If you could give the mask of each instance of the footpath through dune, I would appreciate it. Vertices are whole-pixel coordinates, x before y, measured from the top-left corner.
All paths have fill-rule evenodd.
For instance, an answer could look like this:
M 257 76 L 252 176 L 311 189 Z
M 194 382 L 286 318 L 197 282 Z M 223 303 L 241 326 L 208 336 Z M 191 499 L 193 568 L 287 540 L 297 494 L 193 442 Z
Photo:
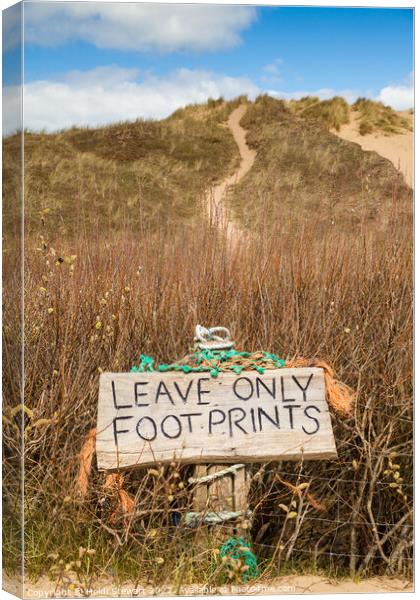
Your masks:
M 230 114 L 227 124 L 231 131 L 240 152 L 241 160 L 239 167 L 233 174 L 226 178 L 220 183 L 210 189 L 207 194 L 206 201 L 207 209 L 210 220 L 218 226 L 226 229 L 226 234 L 229 240 L 235 238 L 240 234 L 240 230 L 235 223 L 231 220 L 230 213 L 226 203 L 226 198 L 229 188 L 240 181 L 243 176 L 250 170 L 254 162 L 257 153 L 249 147 L 246 142 L 246 131 L 241 127 L 240 122 L 247 109 L 247 105 L 241 105 Z
M 401 133 L 389 135 L 379 132 L 362 136 L 359 132 L 358 113 L 353 113 L 349 124 L 342 125 L 339 131 L 332 131 L 338 136 L 348 141 L 354 142 L 360 145 L 363 150 L 370 151 L 374 151 L 391 161 L 398 170 L 402 173 L 407 184 L 413 188 L 413 150 L 414 148 L 412 131 L 405 131 Z M 412 116 L 407 113 L 402 114 L 412 122 Z

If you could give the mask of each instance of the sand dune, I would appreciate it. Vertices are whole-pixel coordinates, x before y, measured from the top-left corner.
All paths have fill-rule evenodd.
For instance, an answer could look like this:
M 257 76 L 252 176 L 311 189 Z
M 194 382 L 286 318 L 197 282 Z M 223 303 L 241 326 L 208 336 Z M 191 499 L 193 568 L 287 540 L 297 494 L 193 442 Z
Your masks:
M 414 182 L 413 159 L 414 141 L 413 132 L 407 131 L 401 134 L 387 135 L 383 133 L 375 133 L 361 136 L 358 131 L 358 113 L 353 111 L 350 123 L 341 127 L 339 132 L 334 131 L 335 134 L 344 139 L 359 144 L 363 150 L 374 151 L 391 161 L 402 173 L 408 185 L 412 187 Z M 404 116 L 412 121 L 412 115 L 406 113 L 402 113 Z

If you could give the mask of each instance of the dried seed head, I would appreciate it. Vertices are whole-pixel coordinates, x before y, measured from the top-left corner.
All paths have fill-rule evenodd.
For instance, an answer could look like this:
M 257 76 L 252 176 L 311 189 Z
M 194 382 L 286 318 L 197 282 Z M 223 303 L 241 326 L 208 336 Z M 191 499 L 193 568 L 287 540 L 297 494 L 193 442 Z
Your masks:
M 48 555 L 47 558 L 53 560 L 57 560 L 59 556 L 57 553 L 52 553 Z
M 155 529 L 151 529 L 147 531 L 146 535 L 151 538 L 156 537 L 157 534 L 157 530 Z
M 149 469 L 148 472 L 148 474 L 156 477 L 159 477 L 160 473 L 155 469 Z

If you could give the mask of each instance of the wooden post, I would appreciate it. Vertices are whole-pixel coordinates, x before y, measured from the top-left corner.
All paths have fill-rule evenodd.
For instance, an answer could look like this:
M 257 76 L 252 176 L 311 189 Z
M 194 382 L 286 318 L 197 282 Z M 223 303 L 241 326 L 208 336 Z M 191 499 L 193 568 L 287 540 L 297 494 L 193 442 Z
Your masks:
M 193 506 L 194 514 L 196 515 L 195 522 L 201 524 L 199 538 L 204 541 L 210 537 L 212 547 L 220 545 L 230 537 L 234 535 L 247 535 L 250 527 L 250 519 L 248 503 L 248 497 L 250 482 L 245 465 L 200 465 L 196 466 L 194 479 L 197 487 L 194 493 Z M 219 477 L 215 474 L 228 471 Z M 204 477 L 206 481 L 202 483 L 198 481 Z

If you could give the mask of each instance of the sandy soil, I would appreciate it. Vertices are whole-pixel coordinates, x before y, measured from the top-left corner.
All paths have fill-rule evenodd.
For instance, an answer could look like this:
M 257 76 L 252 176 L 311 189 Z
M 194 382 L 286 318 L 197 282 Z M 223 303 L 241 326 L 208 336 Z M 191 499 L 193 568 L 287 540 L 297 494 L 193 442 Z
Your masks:
M 90 590 L 83 590 L 76 585 L 74 590 L 55 590 L 53 583 L 46 578 L 42 578 L 35 583 L 25 583 L 24 598 L 38 598 L 69 597 L 82 597 L 88 592 L 91 596 L 112 597 L 134 596 L 139 597 L 186 595 L 262 595 L 285 594 L 320 594 L 408 592 L 413 592 L 414 587 L 412 581 L 383 577 L 378 577 L 366 579 L 357 583 L 350 579 L 335 580 L 317 575 L 292 575 L 245 585 L 226 585 L 217 587 L 198 585 L 186 585 L 177 590 L 169 586 L 162 586 L 159 590 L 149 585 L 144 586 L 130 582 L 116 586 L 108 579 L 98 580 Z M 12 586 L 6 576 L 3 581 L 3 589 L 11 591 Z
M 210 189 L 207 195 L 207 202 L 208 212 L 211 220 L 226 228 L 228 238 L 231 239 L 235 237 L 239 234 L 239 230 L 231 219 L 229 212 L 224 200 L 230 186 L 238 183 L 243 176 L 249 171 L 255 161 L 256 152 L 248 147 L 246 140 L 246 131 L 241 127 L 240 122 L 247 109 L 246 105 L 241 105 L 230 114 L 227 124 L 231 131 L 239 150 L 241 158 L 240 166 L 233 175 L 228 177 L 216 186 Z
M 400 134 L 388 135 L 381 133 L 377 133 L 361 136 L 358 132 L 357 112 L 353 112 L 350 123 L 341 127 L 339 132 L 332 132 L 345 140 L 357 143 L 361 146 L 363 150 L 374 151 L 391 161 L 402 173 L 408 185 L 413 186 L 413 161 L 414 141 L 413 132 L 408 131 Z M 412 121 L 412 116 L 407 113 L 402 113 L 404 116 Z

